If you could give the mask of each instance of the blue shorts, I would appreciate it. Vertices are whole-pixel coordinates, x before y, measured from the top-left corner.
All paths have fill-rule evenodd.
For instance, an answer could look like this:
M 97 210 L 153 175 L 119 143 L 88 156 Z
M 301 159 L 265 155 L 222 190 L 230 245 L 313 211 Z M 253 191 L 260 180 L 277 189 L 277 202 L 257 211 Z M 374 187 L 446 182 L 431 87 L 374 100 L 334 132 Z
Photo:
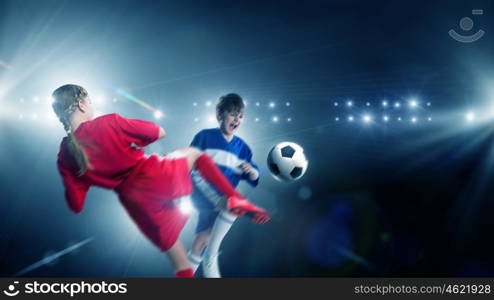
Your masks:
M 191 196 L 192 202 L 194 206 L 199 213 L 197 226 L 196 227 L 196 234 L 212 228 L 216 219 L 219 214 L 219 210 L 216 209 L 215 205 L 198 191 L 196 188 Z

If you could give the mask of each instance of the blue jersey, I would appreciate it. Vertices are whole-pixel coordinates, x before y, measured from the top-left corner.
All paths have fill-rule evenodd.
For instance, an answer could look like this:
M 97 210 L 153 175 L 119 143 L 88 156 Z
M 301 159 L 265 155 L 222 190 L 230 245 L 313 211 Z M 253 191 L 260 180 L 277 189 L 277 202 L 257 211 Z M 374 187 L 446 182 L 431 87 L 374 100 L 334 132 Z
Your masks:
M 209 155 L 225 176 L 235 188 L 239 184 L 240 180 L 245 180 L 253 186 L 257 186 L 259 178 L 253 182 L 250 178 L 248 174 L 244 173 L 239 166 L 242 162 L 247 162 L 258 170 L 257 165 L 252 162 L 252 153 L 249 147 L 241 138 L 234 136 L 231 141 L 227 141 L 219 128 L 205 129 L 196 134 L 190 146 L 195 147 Z M 193 170 L 191 175 L 195 190 L 193 197 L 194 202 L 205 200 L 209 202 L 215 203 L 223 196 L 201 177 L 198 171 Z

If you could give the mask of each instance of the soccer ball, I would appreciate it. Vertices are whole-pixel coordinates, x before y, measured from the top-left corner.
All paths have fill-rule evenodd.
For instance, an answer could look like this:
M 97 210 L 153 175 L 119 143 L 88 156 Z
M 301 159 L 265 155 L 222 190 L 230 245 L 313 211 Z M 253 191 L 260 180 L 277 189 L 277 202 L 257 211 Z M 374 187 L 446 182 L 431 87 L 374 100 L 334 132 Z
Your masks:
M 281 181 L 294 181 L 301 178 L 307 170 L 308 162 L 303 152 L 303 148 L 297 144 L 290 142 L 282 142 L 272 148 L 268 155 L 267 163 L 272 175 L 277 179 Z

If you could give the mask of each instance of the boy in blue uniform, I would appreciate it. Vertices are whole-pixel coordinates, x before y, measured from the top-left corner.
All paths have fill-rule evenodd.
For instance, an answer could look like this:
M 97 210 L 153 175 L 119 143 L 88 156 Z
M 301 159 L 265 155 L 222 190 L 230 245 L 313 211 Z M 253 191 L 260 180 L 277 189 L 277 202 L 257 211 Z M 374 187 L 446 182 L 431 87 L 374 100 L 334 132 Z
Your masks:
M 193 139 L 191 146 L 199 149 L 209 155 L 235 188 L 241 180 L 245 180 L 253 187 L 257 186 L 259 179 L 258 167 L 252 161 L 252 153 L 246 142 L 234 135 L 242 123 L 245 105 L 241 97 L 236 94 L 228 94 L 219 98 L 216 108 L 216 116 L 220 126 L 219 128 L 201 130 Z M 194 273 L 202 262 L 204 276 L 212 278 L 221 277 L 218 264 L 218 254 L 221 243 L 237 217 L 226 210 L 217 211 L 215 203 L 221 203 L 221 194 L 204 180 L 198 172 L 192 172 L 192 181 L 195 187 L 192 200 L 199 213 L 199 218 L 192 247 L 188 257 L 193 267 Z M 254 219 L 254 223 L 265 223 L 269 218 Z

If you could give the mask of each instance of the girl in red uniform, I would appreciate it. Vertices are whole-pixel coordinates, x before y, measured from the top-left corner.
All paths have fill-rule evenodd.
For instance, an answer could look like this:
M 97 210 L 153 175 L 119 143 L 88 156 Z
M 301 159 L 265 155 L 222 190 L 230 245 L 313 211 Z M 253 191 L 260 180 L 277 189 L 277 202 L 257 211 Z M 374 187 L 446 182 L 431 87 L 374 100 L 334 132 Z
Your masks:
M 67 132 L 67 136 L 61 142 L 57 163 L 65 188 L 65 197 L 70 208 L 77 214 L 82 211 L 88 190 L 92 185 L 114 190 L 128 213 L 143 233 L 158 247 L 167 253 L 175 268 L 177 277 L 193 277 L 193 272 L 187 259 L 185 250 L 178 237 L 187 219 L 186 215 L 182 214 L 173 200 L 192 194 L 192 186 L 189 175 L 191 169 L 196 168 L 204 178 L 225 195 L 225 202 L 218 205 L 225 205 L 233 214 L 250 216 L 255 223 L 263 223 L 269 220 L 267 212 L 255 206 L 237 193 L 213 162 L 210 157 L 193 148 L 186 148 L 178 151 L 179 155 L 161 157 L 156 155 L 146 156 L 141 148 L 165 136 L 165 131 L 155 123 L 139 120 L 123 118 L 117 114 L 108 114 L 94 119 L 90 99 L 87 92 L 83 87 L 75 85 L 63 85 L 53 92 L 53 109 Z

